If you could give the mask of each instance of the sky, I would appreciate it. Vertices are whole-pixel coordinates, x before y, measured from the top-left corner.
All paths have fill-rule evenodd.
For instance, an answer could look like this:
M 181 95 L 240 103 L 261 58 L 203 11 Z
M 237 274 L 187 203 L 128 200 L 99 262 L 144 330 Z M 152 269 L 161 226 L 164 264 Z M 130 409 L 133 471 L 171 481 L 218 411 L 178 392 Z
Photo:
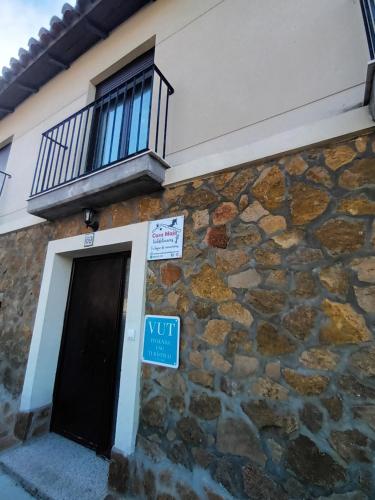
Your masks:
M 61 18 L 61 8 L 65 1 L 63 0 L 0 0 L 0 75 L 3 66 L 8 66 L 11 57 L 18 58 L 18 51 L 20 47 L 28 49 L 28 40 L 32 37 L 38 39 L 38 34 L 39 30 L 42 26 L 49 29 L 49 21 L 54 14 Z M 75 5 L 75 0 L 68 2 L 72 5 Z

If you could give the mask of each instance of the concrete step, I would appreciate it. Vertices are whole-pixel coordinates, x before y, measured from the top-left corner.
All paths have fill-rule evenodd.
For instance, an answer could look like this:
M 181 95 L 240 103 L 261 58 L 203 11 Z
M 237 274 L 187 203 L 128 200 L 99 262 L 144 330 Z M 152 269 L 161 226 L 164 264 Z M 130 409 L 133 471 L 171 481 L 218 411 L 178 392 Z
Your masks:
M 0 498 L 3 500 L 32 500 L 36 497 L 27 492 L 14 478 L 10 476 L 3 471 L 0 470 Z
M 43 500 L 103 500 L 107 494 L 107 481 L 109 462 L 99 457 L 92 451 L 76 443 L 55 434 L 51 433 L 31 440 L 21 445 L 5 451 L 0 454 L 0 467 L 32 495 Z

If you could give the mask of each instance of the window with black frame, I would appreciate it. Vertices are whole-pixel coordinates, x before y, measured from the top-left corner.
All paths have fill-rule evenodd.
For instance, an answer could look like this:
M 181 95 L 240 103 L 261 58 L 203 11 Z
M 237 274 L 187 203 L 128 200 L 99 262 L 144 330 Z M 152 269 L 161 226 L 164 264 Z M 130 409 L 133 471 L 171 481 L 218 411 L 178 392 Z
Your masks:
M 148 142 L 150 122 L 154 51 L 152 50 L 137 59 L 114 75 L 97 86 L 97 103 L 93 110 L 91 134 L 88 158 L 86 171 L 95 170 L 135 154 L 142 152 L 148 148 Z
M 0 196 L 1 196 L 5 183 L 5 182 L 7 178 L 11 178 L 11 175 L 6 172 L 7 164 L 11 147 L 10 143 L 0 148 Z

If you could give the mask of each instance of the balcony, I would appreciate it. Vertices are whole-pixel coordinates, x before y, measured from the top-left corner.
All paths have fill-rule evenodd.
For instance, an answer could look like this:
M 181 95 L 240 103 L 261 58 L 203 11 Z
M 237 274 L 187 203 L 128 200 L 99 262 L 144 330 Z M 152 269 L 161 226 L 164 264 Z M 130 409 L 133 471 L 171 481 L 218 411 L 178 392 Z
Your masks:
M 41 142 L 28 205 L 28 213 L 51 220 L 74 213 L 86 207 L 96 208 L 161 189 L 167 165 L 165 161 L 169 98 L 175 91 L 157 67 L 152 65 L 100 98 L 42 134 Z

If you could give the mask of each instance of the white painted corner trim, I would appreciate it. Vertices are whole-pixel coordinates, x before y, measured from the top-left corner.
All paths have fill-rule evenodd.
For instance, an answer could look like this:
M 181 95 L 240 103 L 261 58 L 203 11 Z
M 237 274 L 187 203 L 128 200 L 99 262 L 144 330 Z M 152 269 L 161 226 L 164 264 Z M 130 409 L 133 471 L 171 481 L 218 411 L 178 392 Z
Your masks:
M 139 419 L 141 362 L 147 269 L 147 255 L 148 221 L 122 227 L 95 232 L 94 246 L 84 249 L 84 235 L 51 241 L 48 245 L 39 298 L 19 411 L 28 412 L 52 403 L 53 392 L 67 299 L 73 258 L 131 250 L 127 307 L 120 377 L 114 447 L 126 456 L 134 452 Z

